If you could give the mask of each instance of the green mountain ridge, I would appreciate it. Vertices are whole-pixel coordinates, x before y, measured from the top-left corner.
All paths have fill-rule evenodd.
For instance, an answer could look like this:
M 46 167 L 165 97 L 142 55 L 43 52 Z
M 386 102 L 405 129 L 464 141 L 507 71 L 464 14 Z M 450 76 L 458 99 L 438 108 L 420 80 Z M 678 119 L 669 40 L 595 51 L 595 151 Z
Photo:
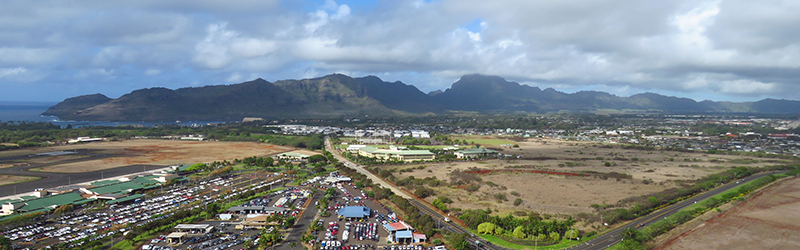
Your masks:
M 721 102 L 705 101 L 697 102 L 691 99 L 659 95 L 655 93 L 645 93 L 622 97 L 599 91 L 583 91 L 571 94 L 560 92 L 550 88 L 543 90 L 539 88 L 507 81 L 501 77 L 475 74 L 464 76 L 444 91 L 436 91 L 426 94 L 415 87 L 401 82 L 386 82 L 375 76 L 368 76 L 355 78 L 339 74 L 333 74 L 318 78 L 269 82 L 261 78 L 237 84 L 184 88 L 173 90 L 165 88 L 154 88 L 135 90 L 114 100 L 101 94 L 88 95 L 69 98 L 53 106 L 42 114 L 57 116 L 63 120 L 144 121 L 193 120 L 239 120 L 246 117 L 281 118 L 348 117 L 368 115 L 386 116 L 416 114 L 442 114 L 454 111 L 475 111 L 489 113 L 520 112 L 592 112 L 600 110 L 639 110 L 651 112 L 680 113 L 751 113 L 774 114 L 800 114 L 800 101 L 767 99 L 756 102 Z

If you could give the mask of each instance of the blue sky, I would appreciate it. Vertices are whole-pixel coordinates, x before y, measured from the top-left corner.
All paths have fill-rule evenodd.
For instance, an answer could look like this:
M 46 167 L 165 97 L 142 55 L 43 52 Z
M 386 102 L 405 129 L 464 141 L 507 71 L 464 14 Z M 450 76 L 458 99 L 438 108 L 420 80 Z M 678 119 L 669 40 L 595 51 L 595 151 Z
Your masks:
M 462 75 L 476 73 L 501 76 L 509 80 L 542 88 L 551 87 L 561 91 L 599 90 L 622 96 L 645 92 L 719 101 L 751 101 L 768 98 L 797 100 L 800 86 L 800 4 L 796 1 L 610 1 L 452 0 L 366 1 L 302 0 L 298 1 L 260 0 L 227 1 L 197 0 L 77 1 L 6 1 L 0 14 L 0 101 L 59 101 L 72 96 L 99 93 L 115 98 L 136 89 L 155 87 L 175 88 L 237 83 L 261 77 L 269 81 L 318 77 L 333 73 L 355 76 L 375 75 L 389 82 L 400 81 L 413 85 L 425 92 L 447 88 Z

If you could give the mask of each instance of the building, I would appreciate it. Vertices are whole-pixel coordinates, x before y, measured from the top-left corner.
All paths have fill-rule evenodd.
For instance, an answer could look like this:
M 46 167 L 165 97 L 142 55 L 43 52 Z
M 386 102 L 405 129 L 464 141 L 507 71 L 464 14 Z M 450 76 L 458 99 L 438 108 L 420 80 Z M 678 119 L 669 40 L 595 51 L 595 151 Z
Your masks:
M 376 158 L 384 160 L 405 161 L 405 162 L 418 161 L 434 160 L 436 155 L 427 150 L 403 150 L 396 148 L 384 149 L 380 149 L 373 147 L 367 146 L 362 148 L 358 150 L 359 155 L 372 158 Z
M 167 235 L 167 239 L 169 244 L 181 244 L 184 240 L 184 239 L 187 234 L 188 233 L 180 232 L 174 232 Z
M 493 150 L 482 148 L 476 148 L 472 149 L 469 149 L 465 150 L 457 151 L 454 153 L 459 159 L 476 158 L 487 158 L 497 156 L 498 152 Z
M 418 243 L 426 241 L 427 239 L 426 235 L 418 233 L 414 233 L 415 229 L 408 224 L 402 221 L 388 224 L 383 224 L 384 229 L 389 233 L 389 239 L 393 239 L 397 243 Z
M 206 234 L 210 233 L 214 231 L 214 226 L 207 224 L 179 224 L 174 227 L 175 232 L 179 232 L 191 234 Z
M 94 142 L 105 141 L 105 138 L 99 138 L 81 137 L 77 137 L 76 139 L 72 139 L 68 140 L 68 143 L 73 144 L 73 143 L 90 142 Z
M 293 152 L 285 152 L 287 153 L 283 153 L 276 156 L 279 160 L 289 161 L 298 162 L 305 162 L 309 159 L 309 155 Z
M 284 213 L 289 210 L 283 207 L 263 206 L 235 206 L 228 209 L 227 211 L 236 214 L 265 214 L 270 215 L 276 213 Z
M 367 207 L 361 206 L 348 206 L 341 208 L 337 213 L 337 215 L 345 219 L 351 220 L 354 219 L 361 219 L 369 217 L 371 214 L 371 209 Z
M 0 215 L 10 215 L 15 213 L 44 212 L 52 210 L 62 205 L 72 204 L 72 203 L 85 199 L 78 193 L 72 192 L 63 194 L 47 196 L 46 197 L 13 202 L 8 202 L 2 205 L 0 212 Z

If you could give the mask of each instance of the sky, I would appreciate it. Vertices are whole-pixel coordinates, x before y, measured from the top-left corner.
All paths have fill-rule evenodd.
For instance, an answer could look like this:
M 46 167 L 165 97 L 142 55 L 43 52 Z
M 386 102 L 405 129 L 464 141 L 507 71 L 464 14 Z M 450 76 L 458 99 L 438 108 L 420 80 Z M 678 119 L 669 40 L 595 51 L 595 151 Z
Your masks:
M 401 81 L 415 86 L 424 92 L 447 88 L 465 74 L 497 75 L 518 83 L 572 93 L 583 90 L 596 90 L 624 96 L 645 92 L 715 101 L 752 101 L 768 98 L 799 100 L 800 94 L 800 1 L 724 1 L 682 0 L 660 1 L 586 0 L 561 1 L 509 0 L 363 0 L 252 0 L 230 1 L 196 0 L 122 0 L 112 1 L 90 0 L 7 0 L 0 13 L 0 101 L 59 101 L 72 96 L 99 93 L 115 98 L 137 89 L 155 87 L 175 88 L 238 83 L 259 78 L 270 81 L 309 78 L 339 73 L 357 77 L 375 75 L 388 82 Z

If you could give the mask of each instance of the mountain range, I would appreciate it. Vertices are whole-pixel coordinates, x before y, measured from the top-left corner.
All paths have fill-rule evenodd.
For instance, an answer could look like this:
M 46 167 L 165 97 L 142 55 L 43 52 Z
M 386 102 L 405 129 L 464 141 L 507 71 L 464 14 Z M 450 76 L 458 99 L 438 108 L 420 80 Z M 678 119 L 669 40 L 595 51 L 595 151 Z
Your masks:
M 622 97 L 599 91 L 583 91 L 569 94 L 549 88 L 543 90 L 539 88 L 507 81 L 501 77 L 476 74 L 464 75 L 447 90 L 424 93 L 415 87 L 401 82 L 386 82 L 375 76 L 370 76 L 355 78 L 340 74 L 333 74 L 318 78 L 270 82 L 260 79 L 236 84 L 172 89 L 162 88 L 139 89 L 115 99 L 99 94 L 86 95 L 69 98 L 49 108 L 43 115 L 58 116 L 61 120 L 108 121 L 228 120 L 239 120 L 246 117 L 282 118 L 347 117 L 362 115 L 390 116 L 395 115 L 442 114 L 459 111 L 472 111 L 488 113 L 534 112 L 538 113 L 561 112 L 592 112 L 613 110 L 630 112 L 705 113 L 800 114 L 800 101 L 767 99 L 755 102 L 721 102 L 707 101 L 697 102 L 691 99 L 648 93 L 638 94 L 628 97 Z

